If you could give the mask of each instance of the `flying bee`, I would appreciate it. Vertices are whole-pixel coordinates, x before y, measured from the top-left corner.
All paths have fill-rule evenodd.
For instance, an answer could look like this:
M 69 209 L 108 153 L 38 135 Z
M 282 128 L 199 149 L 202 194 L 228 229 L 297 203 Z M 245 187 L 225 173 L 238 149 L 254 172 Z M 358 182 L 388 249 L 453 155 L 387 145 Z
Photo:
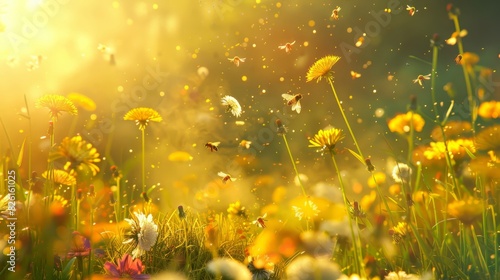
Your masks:
M 218 172 L 218 176 L 222 177 L 222 182 L 225 183 L 228 181 L 236 181 L 236 178 L 232 178 L 231 175 L 227 174 L 223 172 Z
M 287 101 L 287 105 L 290 106 L 292 106 L 292 111 L 297 111 L 295 112 L 300 113 L 301 109 L 300 98 L 301 100 L 302 96 L 301 94 L 289 95 L 291 94 L 282 94 L 282 97 Z
M 336 20 L 338 20 L 339 16 L 339 11 L 342 9 L 338 6 L 336 6 L 335 10 L 334 8 L 331 15 L 331 19 L 332 18 Z
M 361 74 L 357 72 L 353 71 L 350 71 L 351 76 L 353 80 L 361 77 Z
M 294 41 L 290 43 L 286 43 L 285 45 L 278 46 L 279 49 L 283 49 L 287 52 L 285 53 L 289 53 L 292 49 L 292 45 L 294 45 L 296 41 Z
M 262 217 L 258 217 L 257 219 L 252 222 L 254 224 L 262 228 L 266 228 L 265 222 L 268 220 L 264 219 L 267 217 L 267 213 L 265 213 Z
M 221 142 L 207 142 L 205 145 L 206 148 L 210 149 L 211 152 L 218 151 L 218 147 L 220 143 Z
M 239 145 L 244 148 L 249 149 L 252 142 L 247 140 L 242 140 Z
M 408 11 L 410 16 L 413 16 L 415 13 L 416 12 L 416 8 L 408 5 L 407 6 L 406 10 Z
M 455 57 L 455 61 L 457 65 L 462 63 L 461 62 L 461 61 L 463 57 L 461 54 L 458 54 L 456 58 Z
M 241 65 L 240 64 L 240 62 L 245 62 L 246 58 L 241 58 L 237 56 L 232 57 L 234 58 L 228 58 L 228 60 L 232 62 L 237 66 Z

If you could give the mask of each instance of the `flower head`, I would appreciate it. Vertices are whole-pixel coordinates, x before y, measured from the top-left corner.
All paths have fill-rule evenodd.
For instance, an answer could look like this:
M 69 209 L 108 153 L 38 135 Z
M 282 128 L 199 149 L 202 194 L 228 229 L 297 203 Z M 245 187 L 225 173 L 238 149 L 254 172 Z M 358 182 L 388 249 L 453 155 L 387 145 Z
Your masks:
M 494 101 L 484 102 L 480 104 L 478 111 L 478 115 L 485 119 L 496 119 L 500 118 L 500 102 L 495 101 L 493 100 Z
M 66 97 L 76 105 L 87 111 L 95 111 L 96 109 L 96 103 L 90 98 L 85 95 L 79 93 L 73 92 L 74 93 L 69 93 Z
M 77 257 L 82 257 L 87 256 L 91 253 L 91 248 L 89 239 L 80 234 L 80 233 L 76 231 L 74 232 L 73 233 L 73 241 L 71 249 L 67 254 L 68 258 Z
M 58 184 L 69 186 L 76 184 L 76 178 L 73 176 L 74 175 L 63 170 L 58 169 L 54 169 L 53 172 L 53 181 Z M 49 173 L 48 175 L 48 171 L 44 171 L 42 174 L 42 178 L 48 179 Z
M 95 148 L 93 147 L 91 143 L 88 143 L 79 135 L 70 138 L 68 137 L 63 139 L 57 150 L 51 153 L 49 158 L 51 161 L 55 160 L 59 158 L 66 158 L 67 162 L 63 169 L 67 170 L 80 170 L 89 169 L 94 176 L 99 172 L 99 167 L 94 163 L 100 162 L 99 154 Z
M 318 82 L 324 77 L 328 76 L 332 68 L 340 58 L 339 56 L 328 55 L 316 61 L 309 69 L 306 76 L 307 82 L 314 80 Z
M 104 265 L 104 268 L 109 276 L 113 278 L 119 278 L 140 279 L 150 279 L 149 275 L 143 274 L 142 273 L 144 270 L 144 266 L 139 258 L 134 260 L 132 256 L 126 253 L 121 259 L 117 259 L 117 264 L 112 263 L 107 261 Z
M 226 106 L 226 110 L 227 112 L 231 112 L 235 117 L 237 117 L 241 116 L 242 110 L 241 106 L 237 100 L 234 97 L 227 95 L 221 99 L 221 104 L 224 106 Z
M 500 125 L 495 125 L 487 128 L 483 130 L 476 135 L 475 144 L 477 145 L 475 145 L 478 150 L 488 151 L 489 150 L 493 150 L 500 151 L 500 141 L 497 140 L 500 139 Z
M 484 204 L 478 199 L 471 196 L 467 196 L 461 200 L 455 201 L 449 204 L 448 205 L 448 213 L 452 216 L 458 219 L 465 224 L 471 224 L 477 219 L 481 216 L 485 208 Z
M 398 183 L 408 183 L 411 177 L 412 172 L 411 168 L 407 165 L 403 163 L 398 163 L 393 169 L 392 176 L 394 180 Z
M 405 222 L 399 222 L 398 224 L 389 230 L 390 235 L 392 235 L 393 241 L 395 244 L 399 244 L 404 238 L 408 233 L 410 229 L 407 223 Z
M 222 276 L 222 279 L 247 280 L 253 279 L 249 270 L 242 263 L 230 258 L 219 258 L 211 261 L 207 264 L 207 270 L 214 275 Z
M 388 126 L 391 132 L 396 132 L 400 134 L 404 134 L 409 133 L 411 129 L 411 125 L 413 125 L 413 129 L 417 132 L 421 132 L 425 124 L 425 120 L 418 114 L 410 111 L 405 114 L 398 114 L 388 122 Z
M 147 217 L 145 214 L 138 212 L 134 212 L 135 219 L 124 219 L 129 223 L 131 228 L 127 234 L 125 234 L 125 238 L 128 238 L 122 243 L 127 244 L 131 243 L 136 247 L 132 252 L 132 256 L 136 258 L 142 255 L 145 251 L 149 251 L 156 242 L 158 235 L 158 226 L 154 223 L 152 215 L 150 213 Z
M 423 86 L 422 82 L 425 80 L 430 80 L 431 76 L 431 74 L 426 74 L 428 75 L 418 75 L 418 77 L 412 81 L 414 82 L 412 83 L 417 83 L 421 86 Z
M 418 280 L 422 278 L 418 275 L 414 274 L 408 274 L 404 271 L 400 271 L 396 272 L 390 272 L 386 277 L 385 275 L 385 280 Z
M 160 122 L 162 121 L 162 117 L 160 116 L 158 112 L 153 109 L 144 107 L 138 107 L 140 108 L 136 108 L 132 109 L 125 114 L 124 119 L 125 120 L 130 120 L 135 121 L 138 126 L 139 126 L 139 129 L 144 130 L 149 122 L 152 121 L 156 122 Z
M 330 128 L 332 129 L 323 130 L 319 130 L 319 132 L 311 139 L 309 139 L 310 144 L 309 147 L 326 149 L 332 152 L 338 142 L 344 138 L 344 133 L 343 135 L 342 130 L 334 128 Z
M 66 112 L 73 115 L 77 115 L 78 111 L 75 105 L 67 98 L 63 96 L 54 94 L 49 94 L 43 96 L 36 101 L 35 107 L 40 108 L 45 108 L 49 109 L 49 113 L 51 118 L 55 120 L 64 112 Z
M 236 201 L 235 203 L 231 203 L 227 210 L 229 218 L 238 217 L 246 218 L 247 216 L 246 208 L 245 207 L 241 205 L 240 201 Z

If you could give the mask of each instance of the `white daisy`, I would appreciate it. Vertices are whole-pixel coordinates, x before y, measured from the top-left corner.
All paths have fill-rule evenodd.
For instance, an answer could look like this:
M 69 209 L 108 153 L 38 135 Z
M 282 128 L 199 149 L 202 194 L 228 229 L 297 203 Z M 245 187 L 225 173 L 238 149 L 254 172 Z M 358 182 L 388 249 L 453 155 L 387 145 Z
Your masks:
M 221 101 L 222 105 L 226 106 L 227 107 L 226 111 L 229 112 L 231 112 L 235 117 L 239 117 L 241 115 L 242 111 L 242 109 L 239 103 L 234 97 L 227 95 L 223 97 Z
M 127 239 L 122 243 L 127 244 L 132 243 L 136 246 L 132 253 L 133 258 L 140 257 L 145 251 L 149 251 L 156 242 L 158 235 L 158 226 L 154 223 L 152 215 L 150 213 L 147 217 L 145 214 L 138 212 L 134 212 L 136 219 L 124 219 L 129 223 L 131 227 L 130 231 L 124 236 L 129 239 Z

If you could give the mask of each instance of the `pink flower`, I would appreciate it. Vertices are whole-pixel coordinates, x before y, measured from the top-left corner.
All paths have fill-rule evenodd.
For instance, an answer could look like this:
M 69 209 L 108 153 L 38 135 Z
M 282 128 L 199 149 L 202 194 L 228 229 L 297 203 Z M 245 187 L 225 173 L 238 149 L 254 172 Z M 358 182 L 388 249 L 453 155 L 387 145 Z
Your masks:
M 121 260 L 117 260 L 118 264 L 117 265 L 113 263 L 109 262 L 105 262 L 104 269 L 106 270 L 108 278 L 117 279 L 117 278 L 140 279 L 148 279 L 151 277 L 146 274 L 141 274 L 144 270 L 144 266 L 140 259 L 133 259 L 131 255 L 125 254 Z

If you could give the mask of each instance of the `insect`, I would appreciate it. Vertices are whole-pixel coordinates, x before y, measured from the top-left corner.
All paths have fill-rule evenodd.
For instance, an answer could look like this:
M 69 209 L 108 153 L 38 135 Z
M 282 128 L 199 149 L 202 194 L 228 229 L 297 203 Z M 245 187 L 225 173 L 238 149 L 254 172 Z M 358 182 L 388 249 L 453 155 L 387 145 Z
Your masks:
M 301 109 L 300 99 L 302 99 L 302 95 L 300 94 L 291 95 L 289 94 L 282 94 L 282 97 L 287 101 L 287 105 L 290 106 L 292 106 L 292 111 L 297 111 L 295 112 L 300 113 Z
M 257 219 L 252 222 L 254 224 L 262 228 L 266 228 L 265 222 L 268 220 L 264 219 L 267 217 L 267 213 L 265 213 L 262 217 L 258 217 Z
M 225 183 L 228 181 L 236 181 L 236 178 L 232 178 L 231 175 L 227 174 L 223 172 L 218 172 L 218 176 L 222 177 L 222 182 Z
M 249 149 L 252 142 L 247 140 L 242 140 L 239 145 L 244 148 Z
M 293 43 L 287 43 L 284 45 L 278 46 L 279 49 L 283 49 L 287 52 L 285 53 L 289 53 L 292 49 L 292 45 L 294 45 L 296 41 L 291 42 Z
M 241 65 L 240 64 L 240 62 L 245 62 L 246 58 L 241 58 L 237 56 L 232 57 L 234 58 L 228 58 L 228 60 L 232 62 L 237 66 Z
M 211 152 L 218 151 L 218 145 L 221 143 L 219 142 L 207 142 L 205 145 L 206 148 L 210 149 Z
M 408 11 L 410 16 L 413 16 L 415 13 L 416 12 L 416 8 L 408 5 L 407 6 L 406 10 Z
M 459 53 L 455 59 L 455 61 L 457 65 L 460 64 L 461 61 L 463 56 L 460 54 Z
M 341 9 L 339 6 L 336 6 L 335 10 L 334 8 L 331 15 L 331 19 L 332 18 L 336 20 L 338 20 L 339 16 L 339 14 L 338 14 Z
M 413 82 L 415 83 L 420 83 L 418 84 L 422 86 L 422 82 L 425 80 L 430 80 L 431 74 L 426 74 L 428 75 L 418 75 L 417 79 L 414 79 Z
M 352 79 L 355 79 L 361 77 L 361 74 L 357 72 L 353 71 L 350 71 L 350 72 Z

